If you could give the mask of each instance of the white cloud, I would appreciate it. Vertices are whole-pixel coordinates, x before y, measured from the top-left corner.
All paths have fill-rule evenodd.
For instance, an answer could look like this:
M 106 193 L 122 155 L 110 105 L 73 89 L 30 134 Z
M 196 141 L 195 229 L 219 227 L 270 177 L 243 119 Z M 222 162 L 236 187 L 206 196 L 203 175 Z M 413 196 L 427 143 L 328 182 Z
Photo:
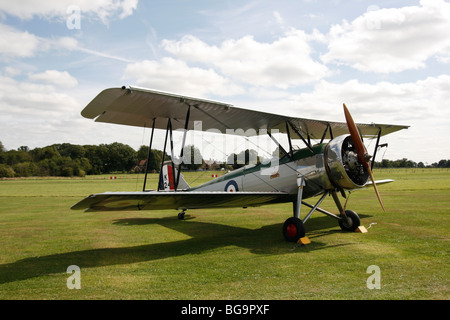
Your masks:
M 69 7 L 74 6 L 79 7 L 82 15 L 96 16 L 105 23 L 111 18 L 116 15 L 121 19 L 122 19 L 133 14 L 133 11 L 137 9 L 138 0 L 61 0 L 57 1 L 45 0 L 40 1 L 28 0 L 14 1 L 0 0 L 0 11 L 23 19 L 31 19 L 35 16 L 49 18 L 68 18 L 67 10 Z
M 388 121 L 401 124 L 407 124 L 411 121 L 423 121 L 427 119 L 436 122 L 443 120 L 447 121 L 450 117 L 450 109 L 442 107 L 442 101 L 450 101 L 450 75 L 442 75 L 438 77 L 429 77 L 424 80 L 419 80 L 415 82 L 397 84 L 389 82 L 380 82 L 373 84 L 363 83 L 358 80 L 352 80 L 342 83 L 334 83 L 323 81 L 316 85 L 312 92 L 291 96 L 290 105 L 297 105 L 299 109 L 308 110 L 308 117 L 323 118 L 319 115 L 328 115 L 332 118 L 344 120 L 342 110 L 342 104 L 346 103 L 359 122 L 375 122 L 382 123 Z
M 66 50 L 82 50 L 79 45 L 77 40 L 71 37 L 51 38 L 45 38 L 39 37 L 26 31 L 21 31 L 9 26 L 0 23 L 0 55 L 7 59 L 14 58 L 29 58 L 34 57 L 36 53 L 40 51 L 59 50 L 61 49 Z
M 39 44 L 39 38 L 34 35 L 27 32 L 19 31 L 9 26 L 4 25 L 0 23 L 0 55 L 8 57 L 18 57 L 22 58 L 29 57 L 33 56 L 36 50 L 38 50 Z
M 363 123 L 377 123 L 407 125 L 412 126 L 407 130 L 392 134 L 382 139 L 388 142 L 390 146 L 386 154 L 386 158 L 393 160 L 405 157 L 415 161 L 431 162 L 448 157 L 448 150 L 441 147 L 448 145 L 448 137 L 450 133 L 450 109 L 445 105 L 446 101 L 450 101 L 450 75 L 442 75 L 437 77 L 429 77 L 425 79 L 407 83 L 398 84 L 387 82 L 380 82 L 373 84 L 363 83 L 357 80 L 351 80 L 344 83 L 334 83 L 323 81 L 316 85 L 313 91 L 290 97 L 285 103 L 279 103 L 286 108 L 280 112 L 303 117 L 346 122 L 343 113 L 342 103 L 346 103 L 356 122 Z
M 124 74 L 124 79 L 134 79 L 137 83 L 137 85 L 160 90 L 169 91 L 194 96 L 205 96 L 212 94 L 223 96 L 238 94 L 243 92 L 242 88 L 234 84 L 225 78 L 217 74 L 214 70 L 189 67 L 185 62 L 171 58 L 164 58 L 159 61 L 153 61 L 147 60 L 131 64 L 126 67 Z
M 282 25 L 284 22 L 284 20 L 281 15 L 278 11 L 274 11 L 273 13 L 274 17 L 278 24 Z
M 29 81 L 18 81 L 7 76 L 0 74 L 0 85 L 2 89 L 0 93 L 0 115 L 1 141 L 9 148 L 16 148 L 23 144 L 31 147 L 44 146 L 53 143 L 68 142 L 77 133 L 84 124 L 80 115 L 81 106 L 74 97 L 57 89 L 53 85 L 33 83 Z
M 40 51 L 47 52 L 53 50 L 60 50 L 79 51 L 87 54 L 129 63 L 134 61 L 107 53 L 85 48 L 74 38 L 70 37 L 50 38 L 45 38 L 39 37 L 26 31 L 21 31 L 5 25 L 0 24 L 0 56 L 7 58 L 27 58 L 34 57 L 37 52 Z
M 14 77 L 21 74 L 22 72 L 19 68 L 15 68 L 10 66 L 6 66 L 8 67 L 5 67 L 5 74 L 8 76 Z
M 65 88 L 72 88 L 78 85 L 78 81 L 66 71 L 61 72 L 56 70 L 47 70 L 41 73 L 33 73 L 28 75 L 28 78 L 33 81 L 36 81 L 51 84 Z
M 381 73 L 399 72 L 410 69 L 417 69 L 424 68 L 427 60 L 433 57 L 437 58 L 440 62 L 447 62 L 450 58 L 450 3 L 441 0 L 421 0 L 420 6 L 416 6 L 388 9 L 370 10 L 350 23 L 346 21 L 339 25 L 332 26 L 328 35 L 328 52 L 321 57 L 325 63 L 335 62 L 345 64 L 362 71 L 369 71 Z
M 123 19 L 127 17 L 127 16 L 131 16 L 133 13 L 133 11 L 137 9 L 138 1 L 139 0 L 125 0 L 121 2 L 119 2 L 119 5 L 122 10 L 121 14 L 119 16 L 120 19 Z
M 219 69 L 221 73 L 231 78 L 235 81 L 256 86 L 273 86 L 285 89 L 291 87 L 315 82 L 329 75 L 329 70 L 322 64 L 311 57 L 313 50 L 309 43 L 312 40 L 321 40 L 316 31 L 313 35 L 308 35 L 302 31 L 292 29 L 274 42 L 270 43 L 257 42 L 252 36 L 246 36 L 237 40 L 232 39 L 222 42 L 220 47 L 208 44 L 191 35 L 183 37 L 180 41 L 163 40 L 162 45 L 165 50 L 184 60 L 204 64 Z
M 2 89 L 0 96 L 0 112 L 4 113 L 20 115 L 22 119 L 28 118 L 32 119 L 45 121 L 50 116 L 57 116 L 63 118 L 67 117 L 67 112 L 76 110 L 77 112 L 80 107 L 75 99 L 66 94 L 56 90 L 54 86 L 46 84 L 39 84 L 25 81 L 21 82 L 5 76 L 0 75 L 0 85 Z

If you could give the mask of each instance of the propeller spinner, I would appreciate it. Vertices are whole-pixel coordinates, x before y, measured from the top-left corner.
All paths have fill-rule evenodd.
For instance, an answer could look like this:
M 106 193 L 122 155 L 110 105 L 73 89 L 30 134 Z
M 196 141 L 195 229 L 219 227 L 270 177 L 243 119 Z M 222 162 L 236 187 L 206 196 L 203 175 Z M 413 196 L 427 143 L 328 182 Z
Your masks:
M 375 182 L 371 168 L 369 162 L 371 156 L 368 154 L 356 125 L 348 109 L 344 103 L 344 111 L 347 124 L 358 158 L 359 163 L 361 163 L 367 170 L 370 176 L 375 192 L 384 212 L 385 208 L 377 187 Z

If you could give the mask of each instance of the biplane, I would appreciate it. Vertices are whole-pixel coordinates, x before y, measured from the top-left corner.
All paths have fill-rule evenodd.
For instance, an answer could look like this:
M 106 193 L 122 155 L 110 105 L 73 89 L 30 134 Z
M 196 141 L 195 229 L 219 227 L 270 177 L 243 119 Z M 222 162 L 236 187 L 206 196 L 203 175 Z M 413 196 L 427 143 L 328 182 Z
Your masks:
M 157 190 L 146 190 L 147 170 L 142 191 L 126 192 L 108 192 L 90 195 L 70 208 L 76 210 L 99 211 L 134 210 L 177 210 L 179 220 L 184 218 L 186 210 L 212 208 L 253 207 L 277 203 L 293 203 L 293 215 L 284 222 L 282 231 L 286 241 L 297 242 L 306 235 L 304 225 L 313 213 L 317 211 L 337 220 L 342 230 L 353 231 L 360 226 L 360 219 L 357 213 L 346 209 L 347 201 L 343 207 L 339 196 L 348 199 L 347 192 L 372 186 L 383 209 L 384 207 L 377 186 L 394 180 L 375 181 L 372 172 L 374 159 L 379 148 L 381 137 L 409 127 L 404 125 L 370 124 L 356 124 L 344 103 L 345 122 L 334 122 L 300 118 L 250 110 L 218 102 L 134 87 L 106 88 L 94 98 L 81 112 L 82 116 L 100 122 L 150 128 L 149 157 L 156 128 L 165 130 L 164 148 Z M 279 146 L 280 156 L 276 161 L 248 165 L 227 173 L 197 187 L 190 187 L 182 175 L 182 163 L 174 163 L 173 130 L 180 130 L 184 134 L 179 158 L 182 158 L 187 132 L 194 129 L 197 122 L 201 122 L 201 130 L 234 134 L 237 128 L 249 135 L 263 132 Z M 337 215 L 319 207 L 327 195 L 332 197 L 338 209 Z M 369 155 L 362 139 L 376 139 L 373 156 Z M 289 147 L 284 148 L 275 138 L 274 131 L 287 136 Z M 164 161 L 168 147 L 173 159 L 168 163 Z M 303 148 L 293 148 L 293 139 L 301 141 Z M 311 210 L 301 219 L 301 205 Z M 312 205 L 304 200 L 318 196 L 317 202 Z

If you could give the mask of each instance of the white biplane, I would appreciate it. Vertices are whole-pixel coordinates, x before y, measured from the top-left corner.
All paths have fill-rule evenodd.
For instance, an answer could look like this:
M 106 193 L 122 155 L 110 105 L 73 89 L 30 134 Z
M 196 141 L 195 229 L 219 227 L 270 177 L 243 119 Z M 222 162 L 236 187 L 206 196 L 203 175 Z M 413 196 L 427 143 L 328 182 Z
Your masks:
M 85 117 L 100 122 L 152 128 L 149 149 L 151 150 L 155 128 L 166 130 L 159 182 L 157 190 L 146 190 L 147 171 L 145 175 L 143 192 L 108 192 L 90 195 L 70 208 L 76 210 L 99 211 L 128 210 L 178 210 L 178 218 L 183 219 L 187 209 L 213 208 L 250 207 L 276 203 L 293 202 L 293 216 L 285 221 L 282 230 L 286 240 L 296 242 L 305 236 L 304 224 L 316 210 L 337 220 L 342 230 L 353 231 L 360 226 L 360 219 L 357 213 L 347 209 L 340 203 L 339 194 L 346 198 L 346 193 L 352 190 L 373 186 L 384 211 L 384 206 L 376 186 L 393 180 L 374 181 L 372 168 L 381 137 L 409 127 L 404 125 L 368 124 L 355 124 L 344 104 L 346 122 L 333 122 L 299 118 L 249 110 L 217 102 L 133 87 L 107 88 L 90 102 L 81 113 Z M 183 130 L 183 140 L 180 155 L 182 159 L 187 132 L 194 129 L 194 123 L 201 120 L 201 130 L 232 133 L 238 128 L 246 132 L 264 132 L 279 145 L 282 155 L 274 166 L 272 162 L 248 165 L 225 174 L 204 184 L 190 188 L 183 177 L 181 164 L 173 163 L 173 130 Z M 318 207 L 329 194 L 334 199 L 339 213 L 334 214 Z M 284 149 L 276 140 L 272 132 L 277 132 L 287 135 L 289 150 Z M 361 138 L 376 139 L 373 157 L 369 155 Z M 172 162 L 168 164 L 164 163 L 168 138 L 171 144 Z M 292 143 L 293 138 L 301 140 L 306 147 L 294 150 Z M 307 204 L 304 199 L 320 196 L 315 205 Z M 301 220 L 301 204 L 311 209 Z

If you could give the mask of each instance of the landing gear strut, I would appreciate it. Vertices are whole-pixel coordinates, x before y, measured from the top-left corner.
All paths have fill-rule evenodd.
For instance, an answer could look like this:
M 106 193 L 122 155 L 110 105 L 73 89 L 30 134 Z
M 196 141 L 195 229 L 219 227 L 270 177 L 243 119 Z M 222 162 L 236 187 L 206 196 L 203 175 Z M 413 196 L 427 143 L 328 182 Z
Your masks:
M 297 201 L 293 202 L 293 206 L 294 216 L 286 220 L 283 226 L 283 234 L 286 240 L 290 242 L 298 242 L 299 239 L 305 237 L 305 229 L 304 225 L 314 211 L 318 211 L 337 220 L 338 220 L 339 225 L 343 231 L 347 231 L 354 232 L 360 225 L 360 219 L 357 213 L 353 211 L 344 209 L 341 204 L 337 195 L 336 191 L 326 191 L 314 206 L 302 201 L 303 181 L 299 181 L 298 185 L 299 185 Z M 322 209 L 318 207 L 328 195 L 332 196 L 340 213 L 342 213 L 339 216 Z M 300 218 L 300 209 L 301 203 L 311 209 L 302 221 Z
M 303 221 L 300 218 L 301 203 L 302 203 L 303 188 L 305 185 L 304 179 L 299 175 L 297 179 L 298 191 L 297 200 L 293 202 L 293 206 L 294 216 L 286 220 L 283 226 L 283 234 L 286 240 L 290 242 L 298 242 L 299 239 L 305 237 L 305 230 Z

